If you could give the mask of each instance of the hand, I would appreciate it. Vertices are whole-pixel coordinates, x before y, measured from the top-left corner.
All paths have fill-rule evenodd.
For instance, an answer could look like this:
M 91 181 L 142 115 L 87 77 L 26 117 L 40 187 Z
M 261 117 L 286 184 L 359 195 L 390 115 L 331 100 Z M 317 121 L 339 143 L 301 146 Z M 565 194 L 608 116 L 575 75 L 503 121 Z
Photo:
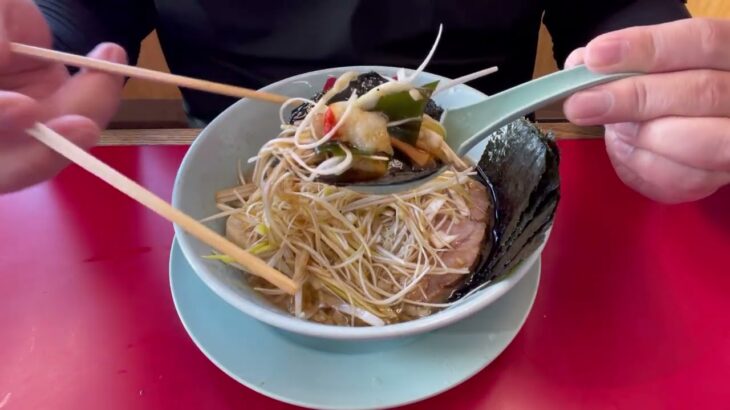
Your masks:
M 123 81 L 121 77 L 90 71 L 82 71 L 71 77 L 64 65 L 44 62 L 18 56 L 9 51 L 10 41 L 51 48 L 52 38 L 43 16 L 31 0 L 0 0 L 0 193 L 17 190 L 41 181 L 54 175 L 66 165 L 65 160 L 29 136 L 23 131 L 37 122 L 42 122 L 83 148 L 91 147 L 98 141 L 100 129 L 106 126 L 118 107 Z M 126 54 L 122 48 L 113 44 L 100 44 L 88 56 L 122 63 L 126 63 Z
M 591 70 L 604 73 L 638 71 L 646 74 L 598 86 L 574 95 L 565 102 L 564 111 L 569 120 L 578 125 L 606 125 L 605 140 L 607 151 L 618 176 L 628 185 L 647 196 L 661 202 L 674 203 L 695 200 L 708 196 L 730 181 L 730 72 L 730 20 L 688 19 L 665 24 L 626 29 L 599 36 L 586 46 L 573 52 L 566 62 L 566 67 L 584 63 Z

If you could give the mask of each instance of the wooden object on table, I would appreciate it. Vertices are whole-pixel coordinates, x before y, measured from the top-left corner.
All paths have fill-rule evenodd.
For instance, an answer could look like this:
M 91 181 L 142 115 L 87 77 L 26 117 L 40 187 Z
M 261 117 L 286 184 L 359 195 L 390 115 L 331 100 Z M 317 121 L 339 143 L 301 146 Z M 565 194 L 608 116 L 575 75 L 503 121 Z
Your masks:
M 119 109 L 108 126 L 109 129 L 156 129 L 189 128 L 189 122 L 180 100 L 160 98 L 162 99 L 123 99 L 120 103 Z
M 693 16 L 698 17 L 728 18 L 730 18 L 730 2 L 719 0 L 687 0 L 687 6 Z
M 153 145 L 190 145 L 198 135 L 201 130 L 197 129 L 178 128 L 178 129 L 115 129 L 103 131 L 100 145 L 105 146 Z
M 100 145 L 105 146 L 153 145 L 190 145 L 201 131 L 200 129 L 179 128 L 177 129 L 125 129 L 107 130 L 102 133 L 102 137 Z M 603 137 L 603 127 L 579 127 L 569 123 L 561 122 L 556 123 L 538 123 L 539 126 L 546 131 L 553 131 L 558 139 L 597 139 Z
M 122 100 L 158 100 L 163 99 L 180 101 L 182 97 L 181 93 L 178 87 L 172 85 L 160 83 L 152 83 L 131 78 L 127 81 L 124 88 L 122 96 Z M 137 66 L 164 72 L 170 72 L 169 66 L 162 51 L 156 31 L 153 31 L 142 41 L 137 61 Z

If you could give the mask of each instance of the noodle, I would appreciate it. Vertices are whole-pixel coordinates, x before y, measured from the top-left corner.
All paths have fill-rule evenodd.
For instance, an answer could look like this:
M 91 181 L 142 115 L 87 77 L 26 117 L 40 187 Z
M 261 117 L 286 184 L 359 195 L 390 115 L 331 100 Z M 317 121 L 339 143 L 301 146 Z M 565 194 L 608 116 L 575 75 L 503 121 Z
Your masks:
M 441 254 L 450 249 L 448 242 L 450 230 L 446 228 L 467 219 L 461 206 L 470 201 L 468 192 L 462 188 L 465 179 L 475 173 L 472 169 L 461 171 L 449 170 L 412 193 L 401 195 L 374 196 L 299 178 L 286 170 L 286 162 L 269 160 L 283 151 L 267 151 L 259 160 L 257 187 L 251 183 L 242 185 L 235 192 L 251 192 L 248 196 L 225 204 L 238 210 L 228 220 L 227 233 L 239 246 L 255 254 L 284 272 L 298 272 L 296 278 L 303 290 L 294 297 L 282 296 L 275 300 L 280 306 L 295 315 L 334 324 L 332 309 L 344 314 L 367 312 L 368 323 L 375 316 L 385 324 L 412 319 L 411 313 L 430 314 L 434 308 L 405 309 L 409 305 L 423 307 L 424 303 L 409 294 L 425 275 L 468 274 L 469 270 L 448 267 L 441 259 Z M 252 286 L 274 293 L 275 289 L 267 282 L 252 275 L 246 275 Z M 431 221 L 437 221 L 443 231 L 438 230 Z M 353 308 L 342 308 L 342 303 L 348 304 Z M 449 304 L 436 304 L 441 308 Z

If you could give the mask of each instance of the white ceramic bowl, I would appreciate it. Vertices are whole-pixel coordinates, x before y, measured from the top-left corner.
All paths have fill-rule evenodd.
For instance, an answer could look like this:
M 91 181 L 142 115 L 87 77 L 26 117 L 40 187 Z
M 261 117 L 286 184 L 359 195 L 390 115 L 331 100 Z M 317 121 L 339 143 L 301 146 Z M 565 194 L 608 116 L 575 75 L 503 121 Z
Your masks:
M 241 311 L 269 325 L 304 336 L 343 340 L 363 340 L 386 339 L 410 336 L 440 328 L 465 318 L 496 301 L 514 286 L 537 260 L 543 247 L 541 246 L 503 280 L 491 285 L 450 307 L 427 317 L 407 322 L 379 327 L 345 327 L 320 324 L 296 318 L 270 304 L 248 286 L 241 273 L 216 261 L 207 260 L 200 256 L 210 254 L 211 249 L 175 225 L 175 232 L 183 253 L 201 280 L 223 299 Z M 214 192 L 237 184 L 237 165 L 240 159 L 244 165 L 247 159 L 255 156 L 264 142 L 277 134 L 280 126 L 277 105 L 245 99 L 232 105 L 207 126 L 197 138 L 185 156 L 176 178 L 173 194 L 173 205 L 199 220 L 217 212 L 214 201 Z M 309 98 L 322 87 L 328 76 L 337 75 L 352 70 L 363 72 L 374 70 L 384 75 L 395 75 L 396 68 L 373 66 L 359 66 L 330 69 L 303 74 L 267 86 L 262 90 L 285 95 Z M 435 95 L 436 102 L 444 108 L 454 108 L 476 102 L 485 98 L 484 94 L 468 86 L 461 85 Z M 483 143 L 475 148 L 468 154 L 476 163 L 484 150 Z M 424 72 L 420 78 L 424 83 L 445 78 Z M 216 232 L 224 233 L 224 221 L 221 219 L 210 225 Z

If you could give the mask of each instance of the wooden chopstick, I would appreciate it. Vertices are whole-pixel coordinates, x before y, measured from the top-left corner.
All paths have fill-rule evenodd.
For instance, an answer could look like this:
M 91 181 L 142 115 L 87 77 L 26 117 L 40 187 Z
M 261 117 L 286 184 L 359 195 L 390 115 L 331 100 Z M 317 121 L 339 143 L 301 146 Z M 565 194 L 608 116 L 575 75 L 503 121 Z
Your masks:
M 142 68 L 57 51 L 18 43 L 10 42 L 10 50 L 14 53 L 28 57 L 62 63 L 69 66 L 91 69 L 134 78 L 151 81 L 175 85 L 180 87 L 240 98 L 250 98 L 280 104 L 287 100 L 286 96 L 229 85 Z
M 130 197 L 171 222 L 176 223 L 193 236 L 220 252 L 231 257 L 249 272 L 261 277 L 289 294 L 294 294 L 298 287 L 292 279 L 271 267 L 262 260 L 245 251 L 225 238 L 165 201 L 74 144 L 59 134 L 42 124 L 38 123 L 26 132 L 50 148 Z

